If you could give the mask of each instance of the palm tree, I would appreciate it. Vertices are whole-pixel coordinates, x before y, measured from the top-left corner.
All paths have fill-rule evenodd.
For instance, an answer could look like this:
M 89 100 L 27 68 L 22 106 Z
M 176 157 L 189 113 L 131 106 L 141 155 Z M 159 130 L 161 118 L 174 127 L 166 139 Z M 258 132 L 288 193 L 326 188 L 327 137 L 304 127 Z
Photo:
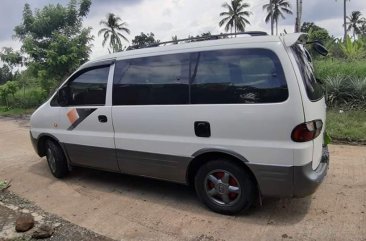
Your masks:
M 265 19 L 266 24 L 267 23 L 271 20 L 271 32 L 273 36 L 273 22 L 277 23 L 276 24 L 276 35 L 278 35 L 278 23 L 280 15 L 284 20 L 285 18 L 284 13 L 288 14 L 292 14 L 291 7 L 290 3 L 286 0 L 269 0 L 271 1 L 267 4 L 263 5 L 263 10 L 267 10 L 268 14 Z
M 250 21 L 246 18 L 253 14 L 249 11 L 245 10 L 247 8 L 251 6 L 247 3 L 243 2 L 243 0 L 232 0 L 230 4 L 226 3 L 225 3 L 221 6 L 226 9 L 228 10 L 226 12 L 222 12 L 221 11 L 220 16 L 224 17 L 224 18 L 220 20 L 219 25 L 220 27 L 224 25 L 225 23 L 225 31 L 228 32 L 228 31 L 232 32 L 232 28 L 234 27 L 235 36 L 236 36 L 237 30 L 241 32 L 244 32 L 247 24 L 250 25 Z
M 124 32 L 130 35 L 130 31 L 127 27 L 127 23 L 122 21 L 122 19 L 114 14 L 110 13 L 106 16 L 106 20 L 104 20 L 100 21 L 100 25 L 104 26 L 103 28 L 99 30 L 98 35 L 99 36 L 103 34 L 104 39 L 102 43 L 103 47 L 104 47 L 107 41 L 109 40 L 109 45 L 114 53 L 122 50 L 122 45 L 121 38 L 128 42 L 128 39 L 120 32 Z
M 347 31 L 349 31 L 353 30 L 353 37 L 355 40 L 356 35 L 359 35 L 361 32 L 361 28 L 364 22 L 364 19 L 360 17 L 362 16 L 362 15 L 360 11 L 353 11 L 351 15 L 346 17 L 348 18 L 346 19 L 350 20 L 346 23 L 348 26 Z

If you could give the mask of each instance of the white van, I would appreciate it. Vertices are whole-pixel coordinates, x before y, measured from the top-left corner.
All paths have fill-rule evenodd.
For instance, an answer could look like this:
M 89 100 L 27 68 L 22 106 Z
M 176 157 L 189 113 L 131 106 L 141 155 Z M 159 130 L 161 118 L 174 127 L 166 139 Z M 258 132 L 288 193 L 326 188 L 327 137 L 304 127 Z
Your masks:
M 303 46 L 306 42 L 306 34 L 290 34 L 283 36 L 269 36 L 260 32 L 250 32 L 244 37 L 211 40 L 132 50 L 109 55 L 86 63 L 67 79 L 50 99 L 35 111 L 31 118 L 31 139 L 38 156 L 46 156 L 52 174 L 59 178 L 65 176 L 74 165 L 153 178 L 192 185 L 201 201 L 214 211 L 226 214 L 232 214 L 248 208 L 259 197 L 302 197 L 313 193 L 326 175 L 328 167 L 328 156 L 323 141 L 326 107 L 322 87 L 314 77 L 310 56 Z

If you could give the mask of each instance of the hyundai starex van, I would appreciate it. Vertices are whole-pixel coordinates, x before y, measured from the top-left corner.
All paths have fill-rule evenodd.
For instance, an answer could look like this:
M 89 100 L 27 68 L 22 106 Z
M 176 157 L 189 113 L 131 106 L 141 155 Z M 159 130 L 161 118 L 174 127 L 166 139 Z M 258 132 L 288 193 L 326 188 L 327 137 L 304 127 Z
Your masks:
M 58 178 L 62 178 L 75 166 L 79 166 L 170 181 L 193 186 L 199 199 L 212 210 L 224 214 L 233 214 L 249 208 L 258 197 L 302 197 L 312 194 L 326 176 L 329 160 L 323 136 L 325 127 L 326 107 L 323 88 L 314 75 L 310 54 L 305 48 L 307 35 L 302 33 L 290 34 L 283 36 L 270 36 L 258 32 L 242 37 L 210 40 L 138 49 L 108 55 L 84 64 L 61 85 L 54 95 L 34 112 L 31 118 L 31 140 L 36 151 L 40 157 L 46 156 L 51 173 Z

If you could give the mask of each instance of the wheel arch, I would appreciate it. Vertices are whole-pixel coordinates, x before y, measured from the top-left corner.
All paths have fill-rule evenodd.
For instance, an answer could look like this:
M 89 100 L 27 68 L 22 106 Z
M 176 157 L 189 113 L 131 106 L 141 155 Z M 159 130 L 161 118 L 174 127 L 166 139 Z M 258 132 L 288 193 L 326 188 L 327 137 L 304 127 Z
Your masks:
M 36 148 L 37 146 L 37 152 L 40 157 L 42 157 L 46 155 L 46 144 L 47 140 L 50 140 L 54 142 L 61 147 L 65 155 L 67 156 L 65 150 L 63 146 L 60 142 L 58 138 L 51 134 L 49 134 L 43 133 L 45 134 L 40 134 L 37 139 L 38 139 L 37 142 Z
M 221 149 L 213 149 L 203 149 L 198 151 L 193 154 L 193 158 L 189 164 L 187 169 L 186 176 L 186 181 L 188 185 L 192 185 L 194 182 L 194 178 L 199 168 L 206 163 L 213 159 L 222 158 L 229 160 L 229 161 L 238 165 L 248 172 L 251 177 L 255 183 L 259 192 L 259 186 L 256 178 L 254 174 L 251 169 L 247 166 L 248 161 L 245 157 L 235 152 L 229 150 Z

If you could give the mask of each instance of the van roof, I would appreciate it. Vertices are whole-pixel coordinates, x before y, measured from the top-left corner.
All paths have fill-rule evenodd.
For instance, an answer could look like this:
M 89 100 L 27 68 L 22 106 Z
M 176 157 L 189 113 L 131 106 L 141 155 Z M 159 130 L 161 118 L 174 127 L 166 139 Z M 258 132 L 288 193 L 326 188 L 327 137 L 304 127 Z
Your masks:
M 89 65 L 94 63 L 107 60 L 120 59 L 133 56 L 138 56 L 151 54 L 159 52 L 159 53 L 171 51 L 206 47 L 215 46 L 236 44 L 251 43 L 282 42 L 287 46 L 291 46 L 296 43 L 299 42 L 303 43 L 303 41 L 306 37 L 306 34 L 302 33 L 293 33 L 282 36 L 273 36 L 269 35 L 257 36 L 251 36 L 245 35 L 238 37 L 234 38 L 220 39 L 213 39 L 209 40 L 192 42 L 186 43 L 172 44 L 164 46 L 149 47 L 120 52 L 106 55 L 98 57 L 85 63 L 81 68 L 85 65 Z

